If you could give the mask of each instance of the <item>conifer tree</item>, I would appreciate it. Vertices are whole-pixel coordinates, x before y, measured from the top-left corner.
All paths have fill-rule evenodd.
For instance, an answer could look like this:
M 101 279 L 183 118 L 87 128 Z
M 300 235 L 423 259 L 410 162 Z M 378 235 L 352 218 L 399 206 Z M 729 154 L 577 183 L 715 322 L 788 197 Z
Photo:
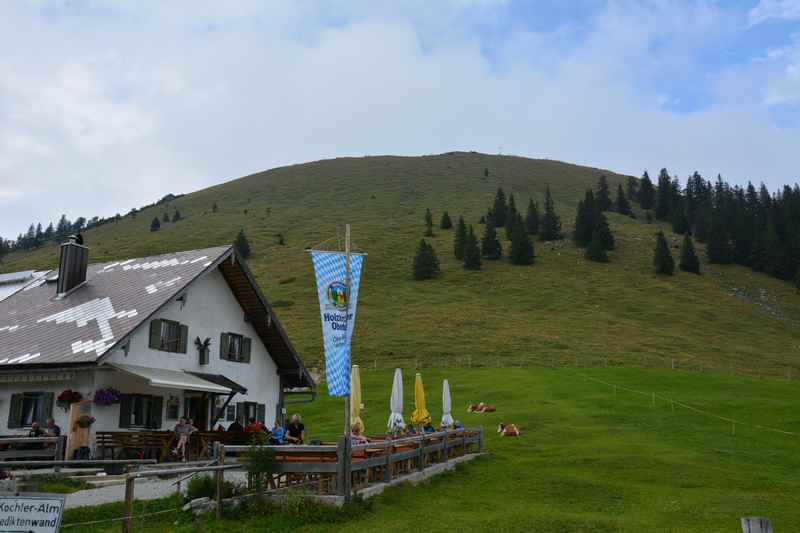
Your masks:
M 655 210 L 655 217 L 659 220 L 668 220 L 672 211 L 672 202 L 673 194 L 672 181 L 666 169 L 662 168 L 659 174 L 658 181 L 658 185 L 656 193 Z
M 481 261 L 480 250 L 478 245 L 478 241 L 475 235 L 473 227 L 470 224 L 467 234 L 464 250 L 464 268 L 471 270 L 480 270 L 482 265 Z
M 434 278 L 439 272 L 440 267 L 438 259 L 432 246 L 423 239 L 420 240 L 413 263 L 413 270 L 412 275 L 415 280 L 424 280 Z
M 244 258 L 250 257 L 251 249 L 248 240 L 243 229 L 241 229 L 237 236 L 234 245 L 238 253 Z
M 489 177 L 489 170 L 490 169 L 486 168 L 484 170 L 484 177 L 487 178 Z
M 50 222 L 44 232 L 44 236 L 45 240 L 51 240 L 54 238 L 55 234 L 55 230 L 52 222 Z
M 597 212 L 597 219 L 593 230 L 592 239 L 594 239 L 596 235 L 606 250 L 612 250 L 615 246 L 615 240 L 608 224 L 606 217 L 602 212 Z
M 157 231 L 160 229 L 160 225 L 161 225 L 159 220 L 158 217 L 154 217 L 152 221 L 151 222 L 150 231 L 153 232 Z
M 634 177 L 630 176 L 627 182 L 627 197 L 630 202 L 637 201 L 638 198 L 639 184 L 638 180 Z
M 432 232 L 433 224 L 433 217 L 431 212 L 428 207 L 425 214 L 425 223 L 426 227 L 425 236 L 433 236 L 433 230 Z
M 697 274 L 700 274 L 700 267 L 699 260 L 696 254 L 691 237 L 688 232 L 685 233 L 682 245 L 679 266 L 681 270 Z
M 481 243 L 481 252 L 482 256 L 488 258 L 486 259 L 495 260 L 500 259 L 502 255 L 502 247 L 497 236 L 496 230 L 491 220 L 487 220 L 484 230 L 484 234 Z
M 529 234 L 534 235 L 538 233 L 539 229 L 539 216 L 538 207 L 530 197 L 525 221 L 526 228 Z
M 518 217 L 513 229 L 511 237 L 511 245 L 509 253 L 509 257 L 513 265 L 529 265 L 533 263 L 534 259 L 534 248 L 529 235 L 520 217 Z
M 647 172 L 645 170 L 640 183 L 638 195 L 640 204 L 643 210 L 648 210 L 653 208 L 655 197 L 655 192 L 652 181 L 651 181 Z
M 598 181 L 598 193 L 596 199 L 598 208 L 602 211 L 606 211 L 610 210 L 612 206 L 612 202 L 610 197 L 610 193 L 608 181 L 606 175 L 601 175 Z
M 60 240 L 66 238 L 70 234 L 71 230 L 71 224 L 68 220 L 64 214 L 62 214 L 56 227 L 56 237 Z
M 181 218 L 181 216 L 180 212 L 176 209 L 172 217 L 172 221 L 175 222 L 179 221 Z
M 674 275 L 674 261 L 669 249 L 668 243 L 662 231 L 658 231 L 657 236 L 656 245 L 653 262 L 657 274 L 670 275 Z
M 615 211 L 620 214 L 627 216 L 631 214 L 631 207 L 621 184 L 618 185 L 616 200 L 615 201 Z
M 679 201 L 672 212 L 670 221 L 674 233 L 679 234 L 685 234 L 689 233 L 689 222 L 687 218 L 685 209 L 682 201 Z
M 709 231 L 706 252 L 708 259 L 710 263 L 725 264 L 731 263 L 733 258 L 732 248 L 729 237 L 720 214 L 712 216 L 711 227 Z
M 212 213 L 217 213 L 218 211 L 218 206 L 216 202 L 212 205 Z
M 162 221 L 166 223 L 170 222 L 170 218 L 169 213 L 166 212 L 163 214 Z
M 586 250 L 585 255 L 586 258 L 592 261 L 599 262 L 608 262 L 608 257 L 605 244 L 604 243 L 604 237 L 599 226 L 593 232 L 591 240 Z
M 502 188 L 498 188 L 491 212 L 492 217 L 495 227 L 501 227 L 505 226 L 506 218 L 508 207 L 506 201 L 505 193 Z
M 562 239 L 561 230 L 561 224 L 560 219 L 555 212 L 553 199 L 548 185 L 545 195 L 545 199 L 544 214 L 542 218 L 540 230 L 540 239 L 544 241 L 552 241 Z
M 454 236 L 454 254 L 457 259 L 462 260 L 464 259 L 464 254 L 467 237 L 467 228 L 463 216 L 459 216 L 459 218 Z
M 587 189 L 584 199 L 580 201 L 578 205 L 574 227 L 573 239 L 578 246 L 587 246 L 591 240 L 593 230 L 596 224 L 597 212 L 597 208 L 593 192 Z
M 440 228 L 443 229 L 452 229 L 453 225 L 450 217 L 447 211 L 444 211 L 440 223 Z
M 509 196 L 505 225 L 506 237 L 509 241 L 511 239 L 511 235 L 517 219 L 518 214 L 513 194 L 512 192 Z

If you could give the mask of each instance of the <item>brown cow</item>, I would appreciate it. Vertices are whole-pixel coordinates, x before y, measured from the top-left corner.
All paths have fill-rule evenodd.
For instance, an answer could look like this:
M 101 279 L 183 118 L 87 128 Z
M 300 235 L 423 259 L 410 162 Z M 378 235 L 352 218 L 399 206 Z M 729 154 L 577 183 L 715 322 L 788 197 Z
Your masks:
M 485 402 L 481 402 L 477 404 L 470 404 L 468 407 L 468 412 L 477 413 L 481 413 L 496 412 L 496 406 L 484 403 Z
M 501 423 L 498 428 L 498 433 L 500 433 L 502 437 L 520 437 L 520 432 L 515 424 L 511 424 Z

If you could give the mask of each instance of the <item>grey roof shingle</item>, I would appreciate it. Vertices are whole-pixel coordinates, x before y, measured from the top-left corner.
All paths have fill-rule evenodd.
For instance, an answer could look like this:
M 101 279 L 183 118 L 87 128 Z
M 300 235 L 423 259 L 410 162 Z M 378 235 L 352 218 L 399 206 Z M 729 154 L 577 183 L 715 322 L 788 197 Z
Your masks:
M 121 339 L 130 333 L 141 323 L 230 250 L 230 245 L 143 258 L 88 265 L 86 283 L 60 299 L 56 298 L 56 283 L 46 281 L 46 277 L 37 278 L 13 295 L 0 303 L 0 371 L 3 367 L 22 365 L 93 363 Z

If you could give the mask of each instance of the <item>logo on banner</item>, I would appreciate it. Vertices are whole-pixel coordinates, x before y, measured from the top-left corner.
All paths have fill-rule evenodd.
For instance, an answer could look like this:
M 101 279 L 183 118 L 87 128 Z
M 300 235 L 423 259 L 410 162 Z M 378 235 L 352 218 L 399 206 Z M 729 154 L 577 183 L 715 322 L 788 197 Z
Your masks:
M 326 293 L 328 301 L 331 306 L 343 311 L 347 309 L 347 288 L 343 282 L 335 281 L 329 285 Z

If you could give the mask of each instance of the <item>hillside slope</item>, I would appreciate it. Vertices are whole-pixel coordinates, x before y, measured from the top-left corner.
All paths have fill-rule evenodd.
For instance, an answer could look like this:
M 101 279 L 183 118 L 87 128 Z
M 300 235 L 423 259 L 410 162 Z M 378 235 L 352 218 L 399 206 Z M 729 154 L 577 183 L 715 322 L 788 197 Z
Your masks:
M 706 366 L 749 368 L 784 373 L 791 367 L 800 368 L 800 335 L 795 324 L 800 320 L 800 305 L 790 285 L 739 267 L 703 265 L 702 277 L 681 273 L 673 278 L 659 278 L 652 273 L 653 235 L 658 226 L 610 214 L 609 219 L 618 244 L 609 264 L 589 263 L 569 240 L 553 244 L 536 242 L 536 264 L 530 267 L 514 267 L 506 261 L 486 262 L 481 272 L 465 272 L 452 255 L 452 231 L 437 230 L 432 242 L 442 262 L 442 275 L 434 281 L 415 282 L 410 279 L 411 256 L 424 231 L 423 214 L 430 207 L 437 222 L 444 209 L 455 219 L 461 214 L 482 233 L 477 221 L 490 205 L 498 185 L 514 195 L 521 208 L 531 195 L 541 206 L 545 187 L 549 183 L 567 235 L 584 189 L 594 187 L 600 174 L 607 174 L 613 190 L 625 177 L 606 171 L 546 160 L 452 152 L 437 156 L 344 158 L 273 169 L 182 196 L 168 204 L 142 210 L 138 216 L 88 231 L 85 235 L 93 261 L 140 256 L 230 242 L 243 227 L 254 250 L 249 263 L 303 357 L 313 365 L 321 358 L 321 340 L 310 261 L 304 249 L 336 235 L 337 226 L 350 221 L 356 245 L 369 254 L 365 263 L 354 348 L 355 361 L 386 366 L 401 360 L 418 360 L 420 364 L 516 364 L 524 360 L 567 363 L 596 364 L 604 358 L 627 364 L 669 365 L 672 358 L 702 362 Z M 12 254 L 4 259 L 3 270 L 50 267 L 58 260 L 54 244 L 32 252 Z M 160 232 L 149 232 L 151 218 L 180 209 L 182 221 L 162 224 Z M 286 238 L 285 247 L 275 243 L 278 232 Z M 677 247 L 679 238 L 667 231 L 672 244 Z

